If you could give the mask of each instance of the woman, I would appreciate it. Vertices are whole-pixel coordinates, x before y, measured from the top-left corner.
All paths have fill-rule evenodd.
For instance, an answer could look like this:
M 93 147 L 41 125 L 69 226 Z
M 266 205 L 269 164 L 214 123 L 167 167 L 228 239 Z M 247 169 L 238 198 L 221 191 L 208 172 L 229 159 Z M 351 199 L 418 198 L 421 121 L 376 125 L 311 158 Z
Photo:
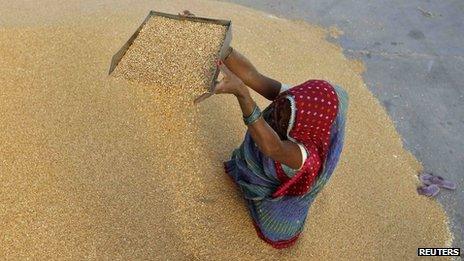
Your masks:
M 232 94 L 236 96 L 243 114 L 244 122 L 248 128 L 244 141 L 232 154 L 231 160 L 225 163 L 225 170 L 241 190 L 248 206 L 254 225 L 259 237 L 276 248 L 284 248 L 293 244 L 302 232 L 309 208 L 315 197 L 330 177 L 338 161 L 343 144 L 345 118 L 347 106 L 347 94 L 340 88 L 321 80 L 310 80 L 292 88 L 259 73 L 256 68 L 242 55 L 231 48 L 229 54 L 217 64 L 224 77 L 216 86 L 215 94 Z M 250 95 L 249 87 L 272 102 L 262 113 Z

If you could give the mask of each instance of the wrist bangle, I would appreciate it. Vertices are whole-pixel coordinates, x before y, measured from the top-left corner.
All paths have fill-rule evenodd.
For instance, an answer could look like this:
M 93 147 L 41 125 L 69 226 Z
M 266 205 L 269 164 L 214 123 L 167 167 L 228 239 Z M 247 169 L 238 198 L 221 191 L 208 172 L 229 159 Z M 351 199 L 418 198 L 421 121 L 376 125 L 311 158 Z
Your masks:
M 247 126 L 251 126 L 252 125 L 260 119 L 262 115 L 260 114 L 259 113 L 258 117 L 257 117 L 253 120 L 248 123 Z
M 257 105 L 255 103 L 255 106 L 252 113 L 247 117 L 243 117 L 244 124 L 248 126 L 254 123 L 260 118 L 262 114 L 261 111 Z

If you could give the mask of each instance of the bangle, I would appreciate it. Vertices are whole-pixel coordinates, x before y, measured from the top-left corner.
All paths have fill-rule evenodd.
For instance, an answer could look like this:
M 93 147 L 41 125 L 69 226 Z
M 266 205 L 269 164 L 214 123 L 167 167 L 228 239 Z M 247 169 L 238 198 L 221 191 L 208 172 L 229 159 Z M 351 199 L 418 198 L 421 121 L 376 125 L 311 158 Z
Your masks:
M 261 111 L 257 105 L 255 103 L 255 106 L 252 113 L 247 117 L 243 117 L 244 124 L 248 126 L 256 122 L 262 115 Z

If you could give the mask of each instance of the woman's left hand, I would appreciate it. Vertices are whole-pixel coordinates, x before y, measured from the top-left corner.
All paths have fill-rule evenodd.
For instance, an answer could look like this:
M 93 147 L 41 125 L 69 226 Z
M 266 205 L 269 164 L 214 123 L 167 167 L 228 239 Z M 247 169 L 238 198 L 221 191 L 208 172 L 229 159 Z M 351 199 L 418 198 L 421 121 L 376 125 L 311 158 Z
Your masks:
M 217 65 L 220 70 L 224 76 L 222 80 L 216 85 L 214 92 L 216 94 L 233 94 L 238 97 L 238 96 L 242 96 L 248 92 L 247 88 L 241 79 L 228 69 L 226 65 L 220 60 L 217 63 Z
M 182 13 L 178 13 L 179 16 L 186 17 L 195 17 L 195 14 L 192 13 L 188 10 L 184 10 Z

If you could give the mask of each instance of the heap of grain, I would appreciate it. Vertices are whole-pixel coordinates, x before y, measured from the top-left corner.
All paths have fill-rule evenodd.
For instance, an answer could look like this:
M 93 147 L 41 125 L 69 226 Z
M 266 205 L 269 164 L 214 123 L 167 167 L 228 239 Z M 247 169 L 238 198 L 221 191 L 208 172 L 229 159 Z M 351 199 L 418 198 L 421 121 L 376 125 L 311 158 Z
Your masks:
M 181 89 L 193 99 L 208 90 L 212 82 L 215 70 L 215 60 L 218 59 L 219 52 L 225 37 L 226 27 L 222 25 L 167 18 L 159 16 L 154 16 L 149 19 L 114 71 L 114 76 L 123 77 L 131 81 L 154 86 L 158 88 Z
M 435 201 L 417 195 L 415 189 L 417 162 L 404 150 L 391 120 L 363 83 L 360 63 L 344 58 L 342 49 L 326 41 L 326 31 L 309 24 L 281 19 L 240 6 L 217 1 L 191 0 L 188 7 L 197 14 L 234 20 L 234 47 L 245 55 L 265 74 L 284 82 L 297 84 L 311 78 L 327 79 L 344 87 L 351 96 L 344 151 L 333 177 L 312 205 L 301 240 L 291 249 L 276 251 L 257 238 L 242 197 L 224 172 L 222 164 L 242 141 L 245 130 L 237 103 L 233 95 L 216 95 L 198 106 L 185 106 L 182 89 L 155 87 L 151 85 L 133 84 L 126 80 L 107 76 L 108 60 L 133 31 L 137 19 L 153 8 L 172 13 L 186 8 L 186 1 L 169 0 L 111 1 L 68 1 L 65 6 L 59 0 L 47 0 L 48 5 L 33 1 L 16 1 L 9 9 L 7 0 L 0 10 L 3 24 L 20 23 L 0 30 L 0 232 L 0 260 L 80 260 L 85 259 L 136 260 L 360 260 L 412 260 L 417 258 L 417 246 L 449 246 L 450 237 L 444 211 Z M 53 16 L 60 16 L 56 25 L 43 24 Z M 269 103 L 255 94 L 256 102 L 263 108 Z M 114 11 L 110 6 L 123 10 Z

